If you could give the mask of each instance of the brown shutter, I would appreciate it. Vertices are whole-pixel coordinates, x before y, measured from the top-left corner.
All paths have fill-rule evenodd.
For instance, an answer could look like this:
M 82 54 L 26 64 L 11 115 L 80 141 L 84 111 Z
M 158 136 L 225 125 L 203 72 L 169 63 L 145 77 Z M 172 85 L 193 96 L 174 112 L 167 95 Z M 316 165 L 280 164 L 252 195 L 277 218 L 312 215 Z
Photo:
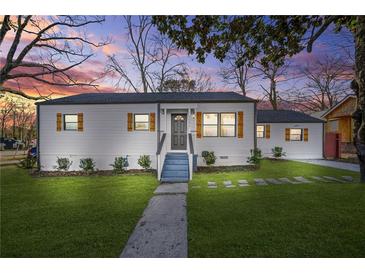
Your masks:
M 270 124 L 266 124 L 265 127 L 265 135 L 266 139 L 270 139 Z
M 304 141 L 308 141 L 308 128 L 304 128 Z
M 56 125 L 57 125 L 56 128 L 57 131 L 61 131 L 62 129 L 62 113 L 57 113 L 57 118 L 56 122 L 57 120 Z
M 149 117 L 150 119 L 150 126 L 149 124 L 150 128 L 150 131 L 155 131 L 155 113 L 150 113 Z
M 197 112 L 196 115 L 196 136 L 197 138 L 201 138 L 202 136 L 202 114 L 201 112 Z
M 128 131 L 133 131 L 133 115 L 132 113 L 128 113 Z
M 290 141 L 290 130 L 291 129 L 287 128 L 285 130 L 285 141 Z
M 244 114 L 241 110 L 239 113 L 238 111 L 238 135 L 237 133 L 238 138 L 243 138 L 244 134 L 243 130 L 244 126 Z
M 78 113 L 78 131 L 83 131 L 83 113 Z

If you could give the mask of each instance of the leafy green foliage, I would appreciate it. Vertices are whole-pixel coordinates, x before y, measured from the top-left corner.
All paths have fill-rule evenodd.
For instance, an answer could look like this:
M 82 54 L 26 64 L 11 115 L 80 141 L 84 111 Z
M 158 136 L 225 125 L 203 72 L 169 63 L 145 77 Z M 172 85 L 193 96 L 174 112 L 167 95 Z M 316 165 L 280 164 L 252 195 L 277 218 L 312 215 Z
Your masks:
M 256 148 L 257 149 L 251 149 L 250 152 L 250 156 L 246 159 L 248 159 L 247 162 L 255 165 L 259 165 L 262 158 L 262 154 L 260 149 Z
M 68 171 L 73 162 L 71 161 L 67 158 L 63 158 L 57 157 L 57 161 L 56 162 L 57 164 L 56 169 L 59 170 Z
M 215 163 L 216 159 L 216 157 L 213 151 L 209 152 L 210 151 L 202 151 L 202 156 L 204 159 L 205 163 L 209 166 L 209 165 L 213 165 Z
M 151 167 L 151 160 L 149 155 L 141 155 L 139 159 L 138 158 L 138 163 L 140 166 L 146 170 L 150 169 Z
M 36 166 L 37 158 L 35 157 L 29 157 L 28 155 L 28 157 L 24 159 L 19 162 L 18 166 L 25 169 L 30 169 L 34 168 L 35 164 Z
M 110 165 L 113 167 L 114 172 L 119 173 L 123 173 L 129 165 L 128 158 L 126 157 L 120 156 L 122 157 L 115 157 L 114 164 Z
M 95 170 L 95 163 L 93 159 L 91 158 L 82 158 L 84 159 L 80 159 L 80 164 L 79 166 L 82 170 L 87 172 L 91 172 Z
M 272 149 L 272 154 L 274 158 L 280 158 L 286 155 L 286 153 L 284 152 L 282 147 L 276 146 L 273 148 Z

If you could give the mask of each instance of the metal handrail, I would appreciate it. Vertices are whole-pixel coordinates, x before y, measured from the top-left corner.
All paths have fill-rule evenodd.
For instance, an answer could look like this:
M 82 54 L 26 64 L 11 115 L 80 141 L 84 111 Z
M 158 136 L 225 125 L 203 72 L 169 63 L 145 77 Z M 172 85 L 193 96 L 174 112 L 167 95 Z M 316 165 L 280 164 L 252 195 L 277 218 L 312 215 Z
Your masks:
M 187 134 L 189 135 L 189 148 L 190 154 L 194 154 L 194 150 L 193 141 L 192 134 L 191 133 Z
M 166 133 L 163 133 L 161 140 L 159 143 L 157 150 L 157 151 L 156 155 L 160 155 L 166 136 Z

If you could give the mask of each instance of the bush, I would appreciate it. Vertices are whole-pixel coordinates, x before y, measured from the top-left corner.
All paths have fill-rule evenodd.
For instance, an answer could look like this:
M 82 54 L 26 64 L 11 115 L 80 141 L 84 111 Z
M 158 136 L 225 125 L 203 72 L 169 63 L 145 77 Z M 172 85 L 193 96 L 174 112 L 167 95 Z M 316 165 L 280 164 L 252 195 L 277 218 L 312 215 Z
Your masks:
M 56 162 L 57 164 L 56 169 L 59 170 L 68 171 L 73 162 L 71 161 L 67 158 L 61 158 L 57 157 L 57 161 Z
M 248 158 L 247 162 L 252 164 L 259 165 L 262 158 L 261 150 L 257 148 L 255 149 L 251 149 L 250 152 L 250 156 Z
M 272 148 L 272 153 L 273 157 L 277 159 L 282 157 L 286 155 L 286 154 L 287 153 L 283 152 L 283 148 L 278 146 L 274 146 L 276 147 Z
M 80 159 L 80 164 L 79 166 L 83 171 L 90 172 L 94 171 L 95 167 L 95 163 L 93 159 L 91 158 L 82 158 L 84 159 Z
M 28 157 L 20 161 L 18 165 L 19 167 L 27 169 L 32 169 L 35 165 L 37 161 L 37 158 L 35 157 L 29 157 L 28 155 Z
M 114 164 L 111 164 L 111 165 L 113 168 L 114 172 L 119 173 L 123 173 L 129 165 L 127 157 L 122 157 L 123 156 L 119 157 L 115 157 Z
M 205 162 L 208 166 L 214 164 L 216 160 L 216 156 L 215 156 L 213 151 L 209 152 L 210 151 L 203 151 L 202 153 L 202 157 L 203 157 Z
M 149 155 L 141 155 L 139 159 L 138 160 L 138 164 L 143 168 L 146 170 L 150 169 L 151 164 L 151 160 Z

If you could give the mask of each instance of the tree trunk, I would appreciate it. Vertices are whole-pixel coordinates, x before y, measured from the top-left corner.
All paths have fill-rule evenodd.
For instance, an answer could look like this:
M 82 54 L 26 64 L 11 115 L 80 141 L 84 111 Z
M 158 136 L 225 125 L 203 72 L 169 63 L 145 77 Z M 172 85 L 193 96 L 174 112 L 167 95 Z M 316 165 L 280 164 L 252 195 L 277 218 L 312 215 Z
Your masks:
M 277 105 L 277 99 L 276 88 L 276 84 L 275 79 L 271 79 L 270 90 L 270 100 L 273 110 L 277 110 L 278 106 Z
M 357 16 L 356 20 L 355 43 L 355 81 L 352 88 L 353 88 L 357 96 L 357 105 L 356 110 L 353 116 L 355 125 L 354 130 L 354 144 L 356 148 L 360 166 L 360 174 L 361 182 L 365 184 L 365 16 Z

